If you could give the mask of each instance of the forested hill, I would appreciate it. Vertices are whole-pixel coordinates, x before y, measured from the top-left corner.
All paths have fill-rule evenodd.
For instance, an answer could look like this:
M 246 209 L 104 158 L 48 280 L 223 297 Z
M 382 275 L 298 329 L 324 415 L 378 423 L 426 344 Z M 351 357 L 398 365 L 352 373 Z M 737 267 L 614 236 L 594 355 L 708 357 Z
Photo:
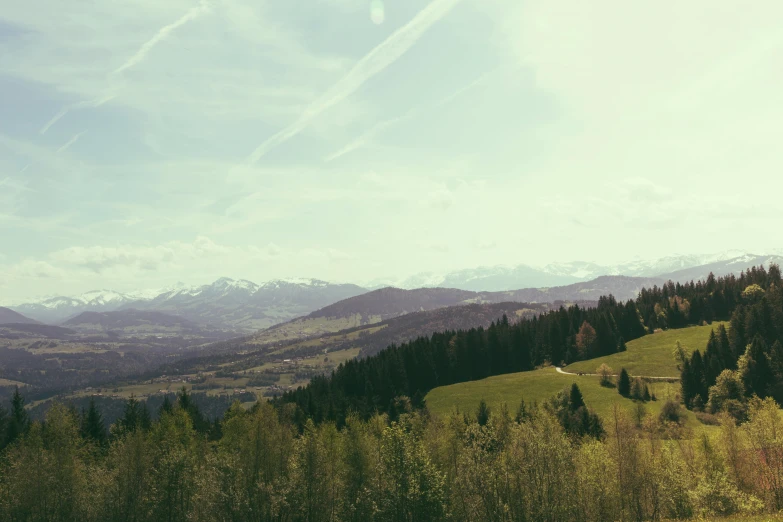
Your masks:
M 398 346 L 392 346 L 372 357 L 349 361 L 330 376 L 315 377 L 308 386 L 286 393 L 277 403 L 296 403 L 305 415 L 317 421 L 337 420 L 340 424 L 351 410 L 367 418 L 376 411 L 394 413 L 395 398 L 406 395 L 418 406 L 425 393 L 435 387 L 507 373 L 529 370 L 546 362 L 559 364 L 611 354 L 625 349 L 625 342 L 642 336 L 659 328 L 677 328 L 696 323 L 730 319 L 733 311 L 742 300 L 742 292 L 753 283 L 764 289 L 781 286 L 781 274 L 778 265 L 772 265 L 767 272 L 763 267 L 753 268 L 737 277 L 732 275 L 716 279 L 712 274 L 704 281 L 686 284 L 672 283 L 643 289 L 637 299 L 621 303 L 610 296 L 602 297 L 595 308 L 568 307 L 511 323 L 506 317 L 487 328 L 441 332 Z

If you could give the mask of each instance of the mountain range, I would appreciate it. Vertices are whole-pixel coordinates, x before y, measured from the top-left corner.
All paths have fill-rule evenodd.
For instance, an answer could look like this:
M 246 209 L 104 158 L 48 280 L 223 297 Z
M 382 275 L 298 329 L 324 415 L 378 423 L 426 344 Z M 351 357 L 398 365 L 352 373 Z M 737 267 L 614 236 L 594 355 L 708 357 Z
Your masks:
M 439 275 L 425 273 L 383 286 L 377 281 L 367 287 L 351 284 L 337 284 L 314 279 L 276 280 L 261 284 L 245 280 L 222 278 L 210 284 L 190 287 L 180 284 L 162 290 L 125 293 L 108 290 L 93 291 L 74 297 L 58 296 L 10 307 L 16 312 L 36 321 L 59 324 L 84 312 L 109 312 L 123 310 L 158 311 L 184 318 L 202 327 L 240 334 L 252 333 L 320 310 L 321 317 L 344 317 L 344 327 L 352 327 L 370 320 L 377 321 L 411 312 L 470 303 L 494 303 L 508 301 L 539 303 L 543 302 L 593 300 L 610 292 L 620 299 L 633 298 L 641 287 L 662 283 L 668 280 L 687 281 L 705 278 L 711 272 L 718 276 L 739 272 L 750 267 L 774 263 L 783 264 L 783 256 L 754 254 L 730 251 L 719 254 L 700 256 L 672 256 L 652 261 L 636 261 L 614 265 L 603 265 L 587 262 L 554 263 L 538 268 L 526 265 L 483 267 Z M 347 308 L 338 314 L 326 307 L 335 305 L 353 307 L 353 317 Z M 417 294 L 396 293 L 388 285 L 403 290 L 423 289 Z M 425 290 L 435 288 L 449 289 L 435 294 Z M 483 295 L 494 292 L 499 296 Z
M 209 285 L 189 287 L 180 284 L 175 287 L 164 290 L 151 297 L 138 294 L 128 294 L 107 290 L 89 292 L 76 297 L 53 297 L 36 302 L 23 304 L 12 307 L 15 311 L 42 322 L 60 323 L 85 312 L 108 312 L 129 309 L 164 312 L 179 316 L 202 325 L 242 333 L 253 332 L 309 313 L 322 307 L 349 297 L 365 293 L 367 289 L 351 284 L 334 284 L 314 279 L 302 280 L 276 280 L 259 285 L 249 281 L 222 278 Z
M 552 263 L 541 267 L 526 265 L 481 267 L 439 274 L 423 272 L 401 280 L 375 280 L 366 285 L 371 288 L 390 286 L 406 289 L 429 287 L 444 287 L 475 291 L 502 291 L 523 288 L 537 288 L 567 285 L 591 280 L 604 275 L 620 275 L 632 277 L 652 277 L 682 281 L 707 277 L 711 270 L 716 276 L 738 273 L 748 267 L 783 262 L 783 256 L 775 254 L 761 255 L 733 250 L 715 254 L 670 256 L 650 261 L 638 260 L 611 265 L 580 261 Z

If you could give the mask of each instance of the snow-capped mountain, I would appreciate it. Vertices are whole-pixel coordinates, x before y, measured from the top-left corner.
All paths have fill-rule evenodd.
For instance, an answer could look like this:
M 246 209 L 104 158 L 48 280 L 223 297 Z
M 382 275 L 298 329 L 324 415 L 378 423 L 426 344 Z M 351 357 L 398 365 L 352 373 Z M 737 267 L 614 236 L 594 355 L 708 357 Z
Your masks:
M 315 279 L 278 279 L 259 284 L 241 279 L 221 278 L 210 284 L 190 287 L 180 282 L 169 288 L 122 293 L 109 290 L 98 290 L 71 297 L 57 296 L 10 307 L 23 315 L 42 322 L 59 323 L 86 311 L 106 312 L 124 309 L 154 310 L 180 316 L 196 323 L 238 332 L 250 332 L 301 316 L 342 300 L 362 294 L 368 290 L 388 286 L 406 289 L 442 287 L 479 292 L 493 292 L 526 289 L 548 289 L 592 281 L 602 276 L 618 275 L 642 278 L 682 281 L 704 279 L 711 272 L 718 276 L 740 272 L 753 266 L 783 264 L 783 255 L 759 255 L 738 251 L 727 251 L 721 253 L 706 255 L 670 256 L 650 261 L 639 259 L 611 265 L 577 261 L 551 263 L 540 268 L 528 265 L 482 267 L 441 274 L 425 272 L 400 280 L 378 280 L 363 287 L 351 284 L 335 284 Z
M 611 265 L 580 261 L 551 263 L 540 267 L 521 264 L 513 267 L 505 266 L 482 267 L 443 274 L 428 272 L 414 275 L 405 279 L 394 281 L 385 281 L 386 285 L 406 289 L 425 287 L 443 287 L 477 291 L 504 291 L 528 288 L 543 288 L 568 285 L 592 280 L 604 275 L 620 275 L 632 277 L 660 278 L 687 281 L 706 277 L 711 271 L 717 276 L 733 273 L 738 274 L 749 267 L 774 263 L 783 264 L 783 255 L 759 255 L 737 250 L 704 255 L 674 255 L 652 260 L 638 259 Z M 367 286 L 375 288 L 381 286 L 382 281 L 376 281 Z
M 164 312 L 180 316 L 197 323 L 239 332 L 251 332 L 313 311 L 343 299 L 363 293 L 367 290 L 355 285 L 334 284 L 316 279 L 273 280 L 260 285 L 247 280 L 239 280 L 223 277 L 210 284 L 197 286 L 188 286 L 180 283 L 168 288 L 125 293 L 108 290 L 95 290 L 73 297 L 59 296 L 45 298 L 36 302 L 26 303 L 11 307 L 16 311 L 37 320 L 50 323 L 59 323 L 85 312 L 106 312 L 131 309 Z

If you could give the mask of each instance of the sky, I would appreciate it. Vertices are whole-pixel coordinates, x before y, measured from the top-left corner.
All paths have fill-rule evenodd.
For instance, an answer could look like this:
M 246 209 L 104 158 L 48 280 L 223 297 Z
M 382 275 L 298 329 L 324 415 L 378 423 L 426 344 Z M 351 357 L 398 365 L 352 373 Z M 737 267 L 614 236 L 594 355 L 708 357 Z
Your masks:
M 780 247 L 783 107 L 783 2 L 759 0 L 750 8 L 732 0 L 659 0 L 655 2 L 546 0 L 173 0 L 93 1 L 31 0 L 7 3 L 0 13 L 0 303 L 105 288 L 125 291 L 183 283 L 202 284 L 223 276 L 261 281 L 296 276 L 355 282 L 488 265 L 542 264 L 576 259 L 603 263 L 735 249 L 759 252 Z

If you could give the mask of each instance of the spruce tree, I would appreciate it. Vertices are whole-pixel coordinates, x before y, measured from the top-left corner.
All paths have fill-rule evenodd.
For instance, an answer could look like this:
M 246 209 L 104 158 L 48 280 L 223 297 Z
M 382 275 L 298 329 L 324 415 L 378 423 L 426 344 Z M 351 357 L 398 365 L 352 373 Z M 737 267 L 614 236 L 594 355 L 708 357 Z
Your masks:
M 630 377 L 627 371 L 623 367 L 619 375 L 617 386 L 619 394 L 625 397 L 629 397 L 631 390 L 631 384 Z
M 569 397 L 569 408 L 573 411 L 585 406 L 585 405 L 581 391 L 576 383 L 573 383 L 570 390 Z
M 29 426 L 29 420 L 27 412 L 24 407 L 24 399 L 20 393 L 17 385 L 11 402 L 11 409 L 6 436 L 6 444 L 10 444 L 26 432 Z
M 7 410 L 0 404 L 0 451 L 2 451 L 5 446 L 6 442 L 6 436 L 8 428 L 9 416 Z
M 476 415 L 477 421 L 479 425 L 484 426 L 488 423 L 491 413 L 490 409 L 486 403 L 484 399 L 482 399 L 479 404 Z
M 168 395 L 167 394 L 164 398 L 163 403 L 162 403 L 160 408 L 159 415 L 161 415 L 165 413 L 171 413 L 173 409 L 172 403 L 169 399 Z
M 83 438 L 90 440 L 99 445 L 103 445 L 106 440 L 106 430 L 102 414 L 98 410 L 93 399 L 91 398 L 87 412 L 83 416 L 81 428 L 81 434 Z
M 762 398 L 767 397 L 774 386 L 775 382 L 774 374 L 767 355 L 768 348 L 766 343 L 760 336 L 756 336 L 752 342 L 748 347 L 744 356 L 744 366 L 741 370 L 742 377 L 745 388 L 746 395 L 751 396 L 755 394 Z

